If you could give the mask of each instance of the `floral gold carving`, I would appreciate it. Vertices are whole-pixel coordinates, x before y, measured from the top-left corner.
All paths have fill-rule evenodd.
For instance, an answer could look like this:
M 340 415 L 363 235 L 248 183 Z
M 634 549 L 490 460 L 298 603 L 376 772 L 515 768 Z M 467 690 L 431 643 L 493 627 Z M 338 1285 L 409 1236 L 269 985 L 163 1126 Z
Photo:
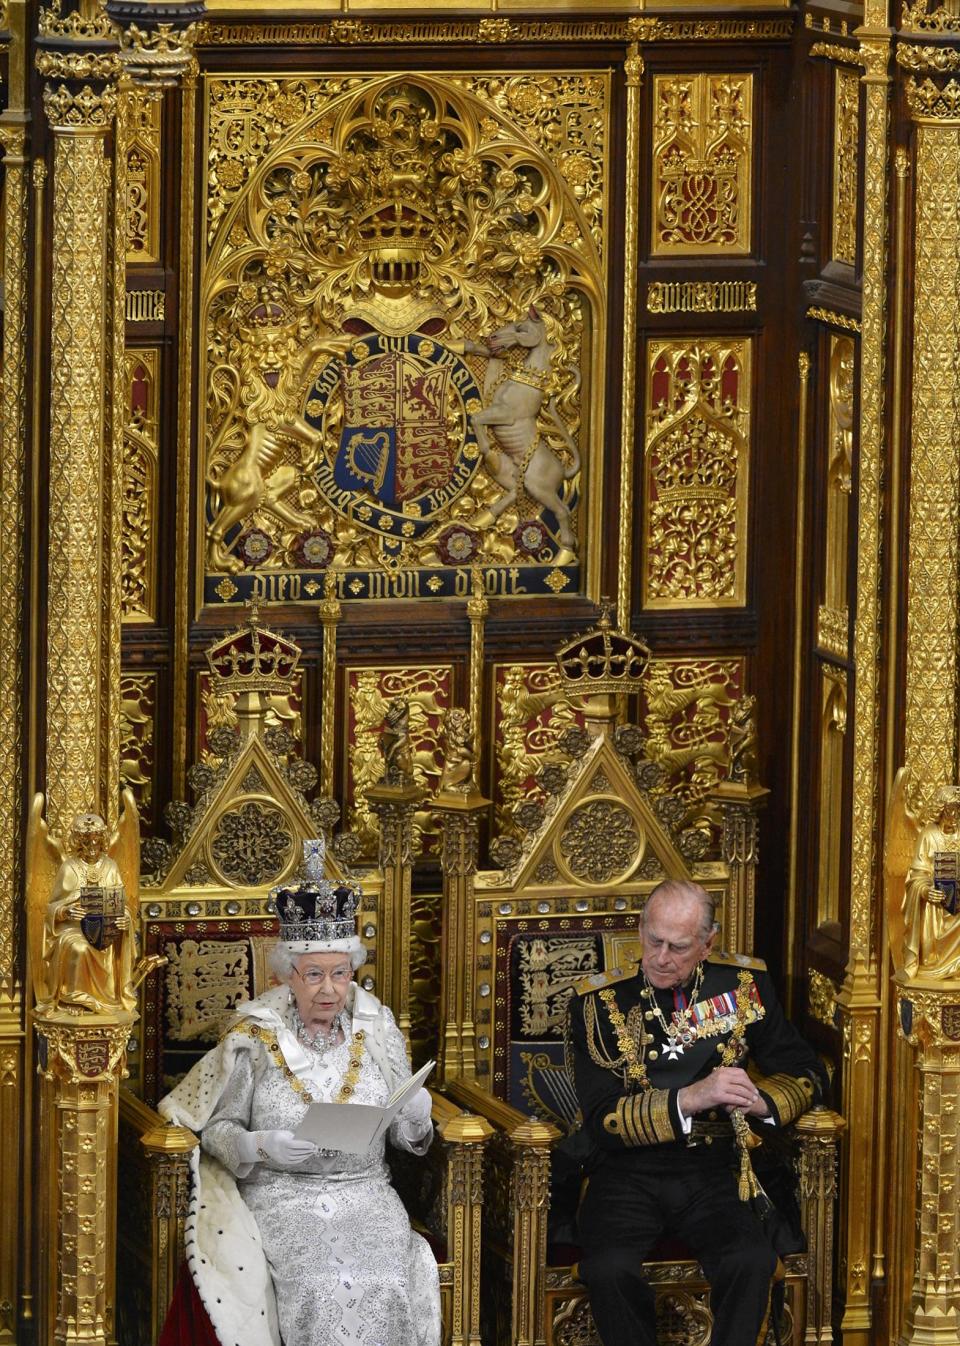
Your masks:
M 87 0 L 70 9 L 67 13 L 63 13 L 63 0 L 51 0 L 50 4 L 41 8 L 38 27 L 41 37 L 62 37 L 77 41 L 83 39 L 104 39 L 115 41 L 116 33 L 112 22 L 107 13 L 106 0 Z
M 862 325 L 860 321 L 847 315 L 820 307 L 809 307 L 806 312 L 807 317 L 831 326 L 858 333 L 862 332 Z
M 132 791 L 143 823 L 148 826 L 152 821 L 153 779 L 155 757 L 154 734 L 157 680 L 156 674 L 122 672 L 120 686 L 120 778 L 122 786 Z
M 279 808 L 259 801 L 249 800 L 225 812 L 218 821 L 213 831 L 209 848 L 211 861 L 226 882 L 239 887 L 268 885 L 279 877 L 290 860 L 294 847 L 294 840 L 284 813 Z
M 157 415 L 159 351 L 155 348 L 128 351 L 125 356 L 126 425 L 124 433 L 121 603 L 124 621 L 153 621 L 156 616 L 156 521 L 159 456 Z
M 845 65 L 854 66 L 862 65 L 862 59 L 857 48 L 844 46 L 838 43 L 828 42 L 815 42 L 809 47 L 808 54 L 811 58 L 822 57 Z
M 54 134 L 51 309 L 49 532 L 59 540 L 48 556 L 47 779 L 50 783 L 49 807 L 55 829 L 63 831 L 71 818 L 101 799 L 114 808 L 119 760 L 115 706 L 113 635 L 120 616 L 119 569 L 113 573 L 114 546 L 119 547 L 120 472 L 105 470 L 104 407 L 111 405 L 107 343 L 107 294 L 112 292 L 103 243 L 108 224 L 109 167 L 105 153 L 106 127 L 113 103 L 86 88 L 78 95 L 48 90 L 44 93 L 48 116 L 59 118 Z M 98 130 L 101 134 L 71 135 L 76 125 Z
M 654 76 L 653 207 L 653 254 L 700 253 L 748 254 L 751 246 L 752 181 L 752 107 L 753 83 L 751 74 L 702 74 Z
M 78 91 L 73 91 L 64 85 L 50 86 L 44 85 L 43 104 L 48 120 L 53 125 L 65 127 L 80 127 L 84 126 L 106 128 L 110 126 L 116 111 L 117 97 L 116 91 L 110 84 L 97 91 L 87 84 Z
M 838 989 L 835 983 L 828 977 L 815 969 L 808 969 L 808 1007 L 812 1016 L 829 1027 L 837 1027 L 837 1005 L 836 1000 Z
M 931 9 L 930 0 L 916 0 L 915 4 L 904 3 L 901 18 L 901 28 L 906 32 L 948 34 L 960 31 L 960 18 L 948 4 L 934 4 Z
M 25 479 L 26 327 L 29 300 L 27 262 L 28 183 L 24 128 L 5 126 L 0 131 L 0 144 L 3 148 L 3 194 L 2 271 L 4 290 L 3 333 L 3 359 L 0 363 L 0 450 L 3 466 L 0 476 L 0 522 L 7 550 L 0 571 L 0 618 L 5 636 L 0 642 L 0 811 L 7 822 L 0 834 L 0 1005 L 9 1005 L 15 998 L 15 957 L 20 944 L 20 892 L 19 829 L 22 787 L 20 769 L 23 738 L 23 596 L 26 588 L 24 547 L 26 483 Z
M 224 571 L 243 597 L 254 591 L 266 600 L 319 597 L 318 569 L 335 565 L 344 597 L 461 595 L 453 571 L 476 560 L 495 578 L 489 592 L 549 591 L 555 567 L 577 562 L 570 529 L 556 523 L 580 509 L 579 464 L 600 432 L 600 417 L 581 411 L 600 368 L 606 230 L 607 76 L 564 73 L 538 75 L 377 77 L 215 78 L 208 82 L 206 161 L 206 256 L 201 286 L 201 386 L 205 386 L 207 602 L 216 602 Z M 473 419 L 511 384 L 532 387 L 541 379 L 530 444 L 548 465 L 562 460 L 559 494 L 548 511 L 534 481 L 544 475 L 500 427 L 496 451 L 484 452 Z M 486 346 L 488 337 L 529 319 L 534 309 L 550 359 L 532 372 L 523 345 Z M 517 500 L 504 497 L 503 466 L 524 463 Z
M 443 765 L 443 715 L 449 709 L 452 671 L 448 665 L 422 668 L 351 668 L 346 671 L 349 701 L 347 794 L 349 801 L 349 828 L 359 836 L 367 854 L 376 854 L 377 823 L 365 793 L 379 783 L 385 769 L 380 737 L 392 704 L 405 698 L 408 708 L 408 742 L 414 783 L 433 795 L 439 786 Z M 430 812 L 420 809 L 413 814 L 412 845 L 420 853 L 435 853 L 439 828 Z
M 912 78 L 906 82 L 906 91 L 907 103 L 912 116 L 916 119 L 924 119 L 948 121 L 952 122 L 960 118 L 960 82 L 951 78 L 945 85 L 928 78 L 923 80 Z
M 558 742 L 565 729 L 583 723 L 582 715 L 574 710 L 565 699 L 556 665 L 513 664 L 497 666 L 495 678 L 495 725 L 494 748 L 497 763 L 496 780 L 496 819 L 498 832 L 518 835 L 513 816 L 514 807 L 523 801 L 545 802 L 546 794 L 537 778 L 546 763 L 566 761 L 566 756 Z
M 160 260 L 159 222 L 160 214 L 161 118 L 163 104 L 159 91 L 137 89 L 129 94 L 128 124 L 126 148 L 127 166 L 126 172 L 127 198 L 126 259 L 128 263 L 145 263 Z
M 953 47 L 935 46 L 915 46 L 901 43 L 896 50 L 896 61 L 901 67 L 918 72 L 934 72 L 944 73 L 960 69 L 960 54 Z
M 953 294 L 957 285 L 960 224 L 957 195 L 948 185 L 960 146 L 960 127 L 922 124 L 916 128 L 916 207 L 912 395 L 912 431 L 906 637 L 906 695 L 904 757 L 916 785 L 912 801 L 924 812 L 931 812 L 938 783 L 954 779 L 957 757 L 957 654 L 953 641 L 944 641 L 942 633 L 955 627 L 959 602 L 956 536 L 941 521 L 954 518 L 960 504 L 960 415 L 954 405 L 953 361 L 960 357 L 960 340 L 955 331 Z
M 623 879 L 641 857 L 644 840 L 630 811 L 619 801 L 611 799 L 593 799 L 584 802 L 570 815 L 555 846 L 558 862 L 576 879 L 588 884 L 602 884 Z
M 757 307 L 757 286 L 755 282 L 735 281 L 660 281 L 647 283 L 647 310 L 652 313 L 697 312 L 755 312 Z
M 747 509 L 750 443 L 751 345 L 748 339 L 715 342 L 652 341 L 648 346 L 647 369 L 648 406 L 645 457 L 646 506 L 644 560 L 644 593 L 647 607 L 741 605 L 745 600 L 747 557 Z
M 832 258 L 854 265 L 856 260 L 857 226 L 860 76 L 858 71 L 837 68 L 834 78 L 833 201 L 832 220 Z

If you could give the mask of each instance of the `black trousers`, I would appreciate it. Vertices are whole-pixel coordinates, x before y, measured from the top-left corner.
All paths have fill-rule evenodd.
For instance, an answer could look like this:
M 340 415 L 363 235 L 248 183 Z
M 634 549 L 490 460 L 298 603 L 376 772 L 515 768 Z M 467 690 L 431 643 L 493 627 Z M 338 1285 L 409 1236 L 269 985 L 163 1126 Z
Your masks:
M 765 1329 L 777 1258 L 752 1210 L 739 1200 L 729 1146 L 686 1148 L 672 1145 L 660 1151 L 608 1156 L 591 1177 L 580 1208 L 581 1278 L 589 1289 L 592 1313 L 604 1346 L 656 1346 L 654 1293 L 643 1274 L 642 1263 L 663 1236 L 680 1239 L 701 1264 L 711 1287 L 710 1303 L 714 1319 L 712 1346 L 755 1346 Z

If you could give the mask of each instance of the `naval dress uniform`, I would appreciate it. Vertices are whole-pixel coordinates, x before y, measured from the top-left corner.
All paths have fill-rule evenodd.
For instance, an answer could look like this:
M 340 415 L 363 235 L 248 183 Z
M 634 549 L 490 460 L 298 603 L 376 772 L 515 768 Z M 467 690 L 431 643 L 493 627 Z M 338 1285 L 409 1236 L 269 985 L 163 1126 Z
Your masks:
M 776 1255 L 751 1207 L 738 1196 L 739 1155 L 730 1118 L 723 1107 L 683 1119 L 677 1092 L 723 1064 L 748 1069 L 768 1107 L 772 1123 L 750 1118 L 761 1137 L 766 1125 L 784 1126 L 824 1097 L 827 1080 L 818 1057 L 784 1016 L 762 961 L 717 953 L 698 966 L 687 987 L 661 991 L 650 986 L 637 966 L 584 978 L 571 1002 L 567 1042 L 585 1129 L 594 1146 L 590 1174 L 579 1212 L 580 1276 L 589 1289 L 593 1315 L 604 1346 L 655 1346 L 654 1294 L 642 1274 L 642 1263 L 662 1237 L 680 1239 L 702 1266 L 710 1285 L 714 1322 L 712 1346 L 753 1346 L 765 1334 Z

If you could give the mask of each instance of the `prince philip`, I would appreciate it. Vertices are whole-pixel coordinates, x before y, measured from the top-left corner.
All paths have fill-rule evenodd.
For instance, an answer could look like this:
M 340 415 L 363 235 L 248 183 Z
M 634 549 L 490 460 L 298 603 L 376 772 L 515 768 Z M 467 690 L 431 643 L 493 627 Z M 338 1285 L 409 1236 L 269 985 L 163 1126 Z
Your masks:
M 818 1058 L 784 1016 L 761 961 L 713 952 L 717 931 L 710 896 L 697 884 L 668 880 L 652 892 L 641 921 L 642 965 L 585 978 L 570 1007 L 569 1044 L 584 1128 L 594 1146 L 589 1179 L 579 1212 L 580 1274 L 589 1289 L 593 1315 L 604 1346 L 655 1346 L 654 1295 L 643 1274 L 643 1261 L 663 1236 L 681 1240 L 701 1265 L 711 1286 L 712 1346 L 751 1346 L 765 1335 L 778 1257 L 748 1199 L 753 1181 L 747 1154 L 747 1118 L 758 1132 L 785 1125 L 823 1098 L 827 1082 Z

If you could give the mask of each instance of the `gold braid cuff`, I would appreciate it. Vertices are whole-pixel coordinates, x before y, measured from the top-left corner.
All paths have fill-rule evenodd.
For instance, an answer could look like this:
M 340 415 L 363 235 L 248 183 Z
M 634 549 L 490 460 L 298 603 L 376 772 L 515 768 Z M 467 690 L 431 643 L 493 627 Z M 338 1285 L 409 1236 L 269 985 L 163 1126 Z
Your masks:
M 810 1107 L 814 1101 L 814 1083 L 806 1076 L 796 1077 L 786 1074 L 777 1074 L 772 1076 L 758 1076 L 755 1080 L 758 1089 L 772 1104 L 776 1112 L 776 1119 L 780 1125 L 785 1125 L 793 1121 Z
M 627 1095 L 618 1100 L 615 1110 L 604 1117 L 603 1126 L 609 1134 L 618 1135 L 625 1145 L 633 1147 L 668 1143 L 677 1140 L 670 1109 L 670 1091 L 665 1089 L 650 1089 L 642 1093 Z
M 231 1026 L 228 1032 L 236 1032 L 260 1042 L 296 1093 L 308 1104 L 317 1101 L 309 1090 L 287 1065 L 275 1033 L 252 1020 L 246 1020 Z M 349 1047 L 349 1062 L 338 1095 L 333 1101 L 337 1103 L 346 1103 L 353 1094 L 362 1066 L 365 1036 L 364 1030 L 359 1030 L 354 1034 Z

